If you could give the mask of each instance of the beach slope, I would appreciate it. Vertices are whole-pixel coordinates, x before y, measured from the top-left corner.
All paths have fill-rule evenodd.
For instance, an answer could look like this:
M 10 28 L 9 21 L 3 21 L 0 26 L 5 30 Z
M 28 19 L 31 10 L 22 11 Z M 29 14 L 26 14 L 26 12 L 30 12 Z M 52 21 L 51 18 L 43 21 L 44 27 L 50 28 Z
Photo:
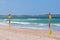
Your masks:
M 10 28 L 10 29 L 6 27 L 0 27 L 0 40 L 60 40 L 60 32 L 56 31 L 53 31 L 52 37 L 48 37 L 48 31 L 46 30 L 42 30 L 32 29 L 20 28 Z

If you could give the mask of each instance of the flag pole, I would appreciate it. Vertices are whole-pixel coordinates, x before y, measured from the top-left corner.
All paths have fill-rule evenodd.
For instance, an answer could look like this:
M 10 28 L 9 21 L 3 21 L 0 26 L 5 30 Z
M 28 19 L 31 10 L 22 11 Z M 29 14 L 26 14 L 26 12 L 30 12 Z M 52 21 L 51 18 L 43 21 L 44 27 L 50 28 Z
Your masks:
M 8 20 L 9 24 L 8 22 L 8 27 L 10 30 L 11 23 L 10 22 L 11 14 L 9 14 L 8 16 Z
M 48 17 L 49 16 L 48 28 L 49 26 L 48 35 L 50 38 L 52 35 L 52 31 L 50 27 L 50 22 L 52 18 L 52 16 L 50 12 L 49 13 Z

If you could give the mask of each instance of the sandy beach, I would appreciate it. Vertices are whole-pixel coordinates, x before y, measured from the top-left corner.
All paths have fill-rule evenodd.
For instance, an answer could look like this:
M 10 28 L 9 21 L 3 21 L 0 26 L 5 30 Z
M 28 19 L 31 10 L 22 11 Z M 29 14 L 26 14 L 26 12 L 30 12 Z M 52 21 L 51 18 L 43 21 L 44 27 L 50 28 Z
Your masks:
M 43 30 L 33 29 L 19 28 L 10 28 L 10 29 L 7 27 L 0 26 L 0 40 L 60 40 L 60 32 L 58 31 L 53 31 L 53 33 L 51 37 L 48 37 L 48 31 L 47 30 Z

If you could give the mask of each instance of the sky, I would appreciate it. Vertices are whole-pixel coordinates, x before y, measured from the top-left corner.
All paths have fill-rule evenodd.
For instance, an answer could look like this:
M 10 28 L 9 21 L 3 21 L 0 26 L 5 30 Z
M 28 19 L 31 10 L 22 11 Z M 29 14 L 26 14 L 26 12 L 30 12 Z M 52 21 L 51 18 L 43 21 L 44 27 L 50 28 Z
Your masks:
M 9 13 L 13 15 L 35 15 L 39 14 L 37 15 L 42 14 L 48 14 L 48 12 L 51 12 L 53 14 L 59 14 L 60 12 L 60 0 L 0 0 L 0 15 L 8 15 Z

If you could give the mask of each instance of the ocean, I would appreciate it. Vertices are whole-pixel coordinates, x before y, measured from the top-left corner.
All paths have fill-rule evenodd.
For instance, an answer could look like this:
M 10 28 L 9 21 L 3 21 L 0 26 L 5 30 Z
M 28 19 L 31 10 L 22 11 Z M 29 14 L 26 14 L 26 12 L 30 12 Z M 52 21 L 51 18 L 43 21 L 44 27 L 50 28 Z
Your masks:
M 49 30 L 47 29 L 49 29 L 48 26 L 49 19 L 47 15 L 47 17 L 45 16 L 46 17 L 40 16 L 38 16 L 34 15 L 36 16 L 30 15 L 12 15 L 10 20 L 11 22 L 11 27 L 24 28 L 39 29 Z M 50 22 L 51 27 L 50 25 L 51 29 L 52 30 L 56 30 L 60 31 L 60 17 L 52 17 L 52 18 Z M 0 15 L 0 25 L 8 26 L 8 16 L 6 15 L 2 15 L 4 16 Z

